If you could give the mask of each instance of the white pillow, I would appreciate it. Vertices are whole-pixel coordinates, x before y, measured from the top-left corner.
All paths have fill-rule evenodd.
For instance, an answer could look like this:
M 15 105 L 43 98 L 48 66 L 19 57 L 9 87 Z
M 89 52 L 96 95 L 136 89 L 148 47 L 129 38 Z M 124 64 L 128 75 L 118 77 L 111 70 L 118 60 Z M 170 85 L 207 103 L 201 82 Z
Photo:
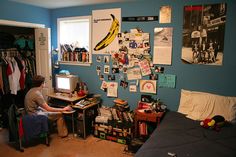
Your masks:
M 191 110 L 192 110 L 192 102 L 191 91 L 186 90 L 182 89 L 181 92 L 180 102 L 179 106 L 178 111 L 179 112 L 183 114 L 188 115 Z
M 236 97 L 221 96 L 219 95 L 209 93 L 192 91 L 182 90 L 181 92 L 181 96 L 180 103 L 178 111 L 179 112 L 186 114 L 187 117 L 192 119 L 195 120 L 203 120 L 207 118 L 211 118 L 216 115 L 220 115 L 222 116 L 228 121 L 232 122 L 236 120 Z M 183 94 L 183 99 L 182 97 Z

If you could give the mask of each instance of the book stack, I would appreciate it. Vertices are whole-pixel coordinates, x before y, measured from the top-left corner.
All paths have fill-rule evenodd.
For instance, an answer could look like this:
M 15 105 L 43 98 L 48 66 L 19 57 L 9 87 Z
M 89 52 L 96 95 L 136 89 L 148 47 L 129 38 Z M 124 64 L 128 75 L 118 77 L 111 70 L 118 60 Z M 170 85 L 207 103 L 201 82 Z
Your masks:
M 131 113 L 129 112 L 130 110 L 130 108 L 127 101 L 126 101 L 118 98 L 113 101 L 115 103 L 113 107 L 112 108 L 112 113 L 114 120 L 116 120 L 124 122 L 127 121 L 125 122 L 129 122 L 133 123 L 133 119 Z
M 127 111 L 131 110 L 130 109 L 130 108 L 127 101 L 125 100 L 123 100 L 118 98 L 113 101 L 115 103 L 114 108 L 115 108 L 120 111 L 122 112 Z

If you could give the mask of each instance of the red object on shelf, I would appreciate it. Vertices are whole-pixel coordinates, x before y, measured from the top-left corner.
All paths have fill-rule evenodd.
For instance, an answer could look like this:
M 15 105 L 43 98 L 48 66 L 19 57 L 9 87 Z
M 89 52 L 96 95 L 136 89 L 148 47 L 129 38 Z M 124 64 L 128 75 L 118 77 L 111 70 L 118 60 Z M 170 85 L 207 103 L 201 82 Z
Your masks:
M 143 102 L 139 102 L 138 105 L 138 109 L 151 109 L 151 106 L 148 104 Z
M 78 95 L 79 96 L 83 96 L 87 94 L 83 91 L 85 90 L 81 90 L 77 93 Z

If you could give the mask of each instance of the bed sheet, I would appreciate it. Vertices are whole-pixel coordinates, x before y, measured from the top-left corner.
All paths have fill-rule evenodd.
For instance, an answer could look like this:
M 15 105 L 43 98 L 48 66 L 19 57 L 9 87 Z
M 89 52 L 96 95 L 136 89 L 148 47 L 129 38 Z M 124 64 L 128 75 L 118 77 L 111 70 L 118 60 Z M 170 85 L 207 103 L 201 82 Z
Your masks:
M 171 112 L 167 112 L 161 123 L 154 131 L 150 137 L 143 145 L 138 151 L 135 155 L 135 157 L 168 157 L 168 153 L 173 153 L 180 157 L 236 157 L 236 125 L 230 125 L 224 126 L 218 133 L 214 130 L 206 129 L 202 128 L 199 121 L 195 121 L 187 118 L 182 114 L 177 112 L 169 111 Z

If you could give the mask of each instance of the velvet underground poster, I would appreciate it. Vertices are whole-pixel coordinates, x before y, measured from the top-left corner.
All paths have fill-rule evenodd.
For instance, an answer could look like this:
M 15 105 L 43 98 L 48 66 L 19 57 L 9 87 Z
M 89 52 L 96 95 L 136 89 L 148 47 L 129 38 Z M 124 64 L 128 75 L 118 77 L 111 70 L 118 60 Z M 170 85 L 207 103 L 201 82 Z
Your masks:
M 92 48 L 93 54 L 109 54 L 114 51 L 118 51 L 118 40 L 117 36 L 120 31 L 121 25 L 121 9 L 119 8 L 115 8 L 115 9 L 95 10 L 92 11 Z

